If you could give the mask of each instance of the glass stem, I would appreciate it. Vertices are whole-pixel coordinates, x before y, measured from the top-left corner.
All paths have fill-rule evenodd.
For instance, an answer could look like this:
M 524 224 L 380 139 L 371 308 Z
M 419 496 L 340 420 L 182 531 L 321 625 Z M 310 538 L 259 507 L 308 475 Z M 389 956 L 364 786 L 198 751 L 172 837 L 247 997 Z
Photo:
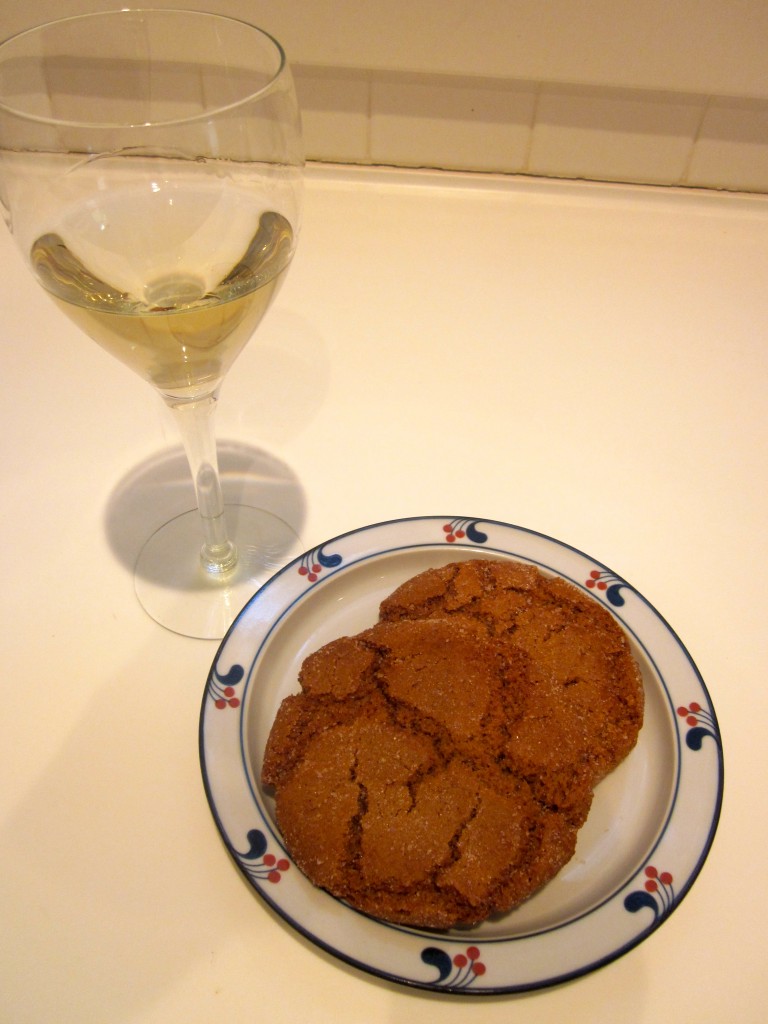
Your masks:
M 179 401 L 166 397 L 165 402 L 172 411 L 181 435 L 195 487 L 198 509 L 201 521 L 203 542 L 200 553 L 201 562 L 205 571 L 214 576 L 220 576 L 229 572 L 235 565 L 238 557 L 235 545 L 228 539 L 224 515 L 224 505 L 219 474 L 214 427 L 214 419 L 219 395 L 215 392 L 201 398 L 190 401 Z

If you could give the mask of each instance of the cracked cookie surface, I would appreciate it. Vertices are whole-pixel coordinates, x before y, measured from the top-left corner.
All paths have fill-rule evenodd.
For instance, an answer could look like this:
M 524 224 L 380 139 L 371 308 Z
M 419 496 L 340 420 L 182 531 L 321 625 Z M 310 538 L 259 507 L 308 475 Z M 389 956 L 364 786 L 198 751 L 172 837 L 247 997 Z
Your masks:
M 642 680 L 626 635 L 610 613 L 595 600 L 561 578 L 545 576 L 533 566 L 514 561 L 472 560 L 430 569 L 410 579 L 383 601 L 379 612 L 384 621 L 447 619 L 456 623 L 470 621 L 485 628 L 490 636 L 513 643 L 529 657 L 532 685 L 524 711 L 511 730 L 503 753 L 510 769 L 528 779 L 541 800 L 564 808 L 573 796 L 577 802 L 624 759 L 635 744 L 643 720 L 644 698 Z
M 277 822 L 295 862 L 313 882 L 365 912 L 390 921 L 432 928 L 471 924 L 514 907 L 551 879 L 573 855 L 578 829 L 588 812 L 592 789 L 569 795 L 563 806 L 541 798 L 529 779 L 512 767 L 507 753 L 534 694 L 530 657 L 518 644 L 490 635 L 486 624 L 470 619 L 434 618 L 380 623 L 354 637 L 341 637 L 305 659 L 300 676 L 302 691 L 283 700 L 269 738 L 262 773 L 263 782 L 275 788 Z

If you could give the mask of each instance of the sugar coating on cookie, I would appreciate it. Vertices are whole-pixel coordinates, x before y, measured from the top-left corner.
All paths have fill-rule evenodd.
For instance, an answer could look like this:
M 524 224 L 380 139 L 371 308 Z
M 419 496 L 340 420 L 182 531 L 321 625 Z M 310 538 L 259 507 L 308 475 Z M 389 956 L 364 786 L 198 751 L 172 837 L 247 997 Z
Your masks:
M 468 620 L 483 626 L 491 637 L 508 639 L 528 655 L 533 682 L 524 711 L 511 731 L 505 753 L 512 768 L 529 779 L 541 797 L 562 804 L 566 794 L 592 788 L 625 758 L 635 745 L 645 709 L 642 680 L 627 637 L 613 616 L 595 599 L 559 577 L 546 576 L 533 566 L 516 562 L 477 559 L 428 570 L 407 581 L 382 602 L 379 615 L 386 621 L 450 618 L 454 622 Z
M 625 691 L 623 699 L 634 705 L 635 740 L 643 714 L 639 675 L 607 682 L 607 661 L 622 662 L 629 651 L 597 615 L 598 624 L 612 636 L 614 655 L 594 653 L 587 619 L 571 624 L 573 595 L 539 583 L 529 567 L 487 562 L 454 565 L 415 576 L 382 604 L 381 622 L 353 637 L 341 637 L 306 658 L 300 672 L 301 692 L 283 700 L 269 736 L 262 772 L 263 783 L 274 788 L 277 822 L 291 856 L 311 881 L 360 910 L 388 921 L 437 929 L 474 924 L 515 907 L 551 879 L 573 856 L 579 828 L 587 817 L 595 782 L 611 769 L 631 746 L 629 720 L 620 725 L 622 742 L 613 741 L 598 702 L 618 713 L 603 691 Z M 564 638 L 574 628 L 571 644 Z

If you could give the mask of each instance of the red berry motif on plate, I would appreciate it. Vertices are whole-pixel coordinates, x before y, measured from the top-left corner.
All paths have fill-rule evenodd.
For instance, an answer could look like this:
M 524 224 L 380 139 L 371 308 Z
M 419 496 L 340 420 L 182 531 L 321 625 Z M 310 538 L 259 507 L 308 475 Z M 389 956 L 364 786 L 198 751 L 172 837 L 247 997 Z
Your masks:
M 644 870 L 643 875 L 644 879 L 643 888 L 630 893 L 624 900 L 625 909 L 634 914 L 644 908 L 652 910 L 654 916 L 653 923 L 658 923 L 671 912 L 675 899 L 672 874 L 667 871 L 659 871 L 654 865 L 648 865 Z
M 606 570 L 591 570 L 585 584 L 587 588 L 604 594 L 611 605 L 618 607 L 625 605 L 625 599 L 621 592 L 623 588 L 628 588 L 628 584 L 618 576 Z
M 442 529 L 446 534 L 446 542 L 453 543 L 457 540 L 463 539 L 466 535 L 464 530 L 460 528 L 456 528 L 451 524 L 445 524 Z
M 263 855 L 262 864 L 267 873 L 265 878 L 273 884 L 280 881 L 283 873 L 289 869 L 291 863 L 285 858 L 277 858 L 272 854 L 267 854 Z
M 476 979 L 483 976 L 486 972 L 486 966 L 481 959 L 481 950 L 476 946 L 468 946 L 465 950 L 452 956 L 443 949 L 436 947 L 427 947 L 422 951 L 421 956 L 422 961 L 438 970 L 438 977 L 433 985 L 454 989 L 470 987 Z
M 304 577 L 309 584 L 317 582 L 323 569 L 337 568 L 343 561 L 342 556 L 338 554 L 327 554 L 322 546 L 306 553 L 301 558 L 297 571 L 300 576 Z
M 241 702 L 237 693 L 236 688 L 244 677 L 244 671 L 241 665 L 235 664 L 224 674 L 219 672 L 218 667 L 214 667 L 208 683 L 208 691 L 217 709 L 222 710 L 229 708 L 238 708 Z
M 650 865 L 645 869 L 646 880 L 645 885 L 646 892 L 654 893 L 660 891 L 672 895 L 672 890 L 673 876 L 668 872 L 659 872 L 654 866 Z
M 290 861 L 285 857 L 278 858 L 274 854 L 267 852 L 268 844 L 264 833 L 258 829 L 252 829 L 247 834 L 246 838 L 249 844 L 248 850 L 244 853 L 237 852 L 236 854 L 246 872 L 253 881 L 266 881 L 273 884 L 279 883 L 283 875 L 290 867 Z
M 677 707 L 677 713 L 689 728 L 686 738 L 686 744 L 692 750 L 697 751 L 701 749 L 704 738 L 711 737 L 719 747 L 719 730 L 714 715 L 705 709 L 697 701 L 692 701 L 686 706 Z
M 458 518 L 445 523 L 442 528 L 447 543 L 455 543 L 466 539 L 475 544 L 483 544 L 487 542 L 488 538 L 487 534 L 478 529 L 479 520 L 473 520 Z

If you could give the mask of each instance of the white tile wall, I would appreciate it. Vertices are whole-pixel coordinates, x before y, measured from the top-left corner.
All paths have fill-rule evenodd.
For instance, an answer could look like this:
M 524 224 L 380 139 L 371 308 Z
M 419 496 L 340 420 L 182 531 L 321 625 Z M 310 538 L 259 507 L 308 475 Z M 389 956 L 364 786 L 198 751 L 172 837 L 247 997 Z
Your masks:
M 307 155 L 311 159 L 345 163 L 370 163 L 370 79 L 366 72 L 346 71 L 341 69 L 308 68 L 300 65 L 292 67 L 302 114 L 304 141 Z
M 408 165 L 451 167 L 471 171 L 489 171 L 523 166 L 527 159 L 537 91 L 532 85 L 469 79 L 387 75 L 375 77 L 371 83 L 370 145 L 372 162 Z
M 604 87 L 661 90 L 708 96 L 747 96 L 768 100 L 768 3 L 764 0 L 361 0 L 162 0 L 162 6 L 209 10 L 255 22 L 282 42 L 292 63 L 318 67 L 368 69 L 387 72 L 521 80 L 533 83 L 571 83 Z M 121 5 L 122 0 L 0 0 L 0 35 L 4 36 L 50 19 Z
M 514 0 L 320 0 L 280 3 L 269 0 L 163 0 L 164 5 L 209 9 L 255 21 L 281 40 L 297 73 L 309 157 L 334 162 L 433 167 L 768 192 L 768 0 Z M 4 36 L 45 20 L 109 6 L 106 0 L 0 0 L 0 35 Z
M 768 102 L 715 98 L 709 102 L 692 155 L 686 183 L 706 187 L 721 187 L 723 182 L 737 182 L 740 189 L 747 191 L 768 192 Z
M 704 115 L 705 101 L 701 99 L 620 89 L 604 90 L 592 87 L 585 88 L 544 86 L 541 91 L 532 137 L 531 153 L 527 169 L 533 175 L 669 184 L 680 182 L 685 174 L 694 140 Z
M 308 158 L 321 161 L 437 168 L 713 188 L 740 191 L 768 192 L 768 99 L 710 97 L 689 93 L 427 74 L 345 70 L 299 65 L 295 70 L 304 121 Z

